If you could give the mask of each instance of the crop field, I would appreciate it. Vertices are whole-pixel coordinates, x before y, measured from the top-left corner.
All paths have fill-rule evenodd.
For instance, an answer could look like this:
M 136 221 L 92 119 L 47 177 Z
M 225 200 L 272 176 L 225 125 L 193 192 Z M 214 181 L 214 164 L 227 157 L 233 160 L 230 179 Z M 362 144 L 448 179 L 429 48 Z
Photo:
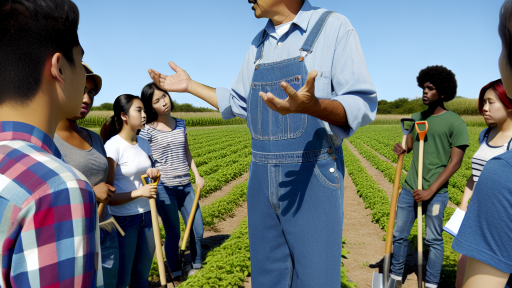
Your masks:
M 400 125 L 392 126 L 369 126 L 361 128 L 351 137 L 346 140 L 355 148 L 357 153 L 365 159 L 392 184 L 395 176 L 395 167 L 392 163 L 397 163 L 397 157 L 392 151 L 394 144 L 401 141 L 402 135 Z M 372 219 L 381 229 L 386 230 L 388 222 L 390 201 L 387 194 L 367 172 L 352 150 L 345 143 L 343 148 L 347 172 L 356 186 L 358 195 L 363 199 L 366 207 L 372 211 Z M 470 139 L 470 146 L 466 150 L 461 167 L 452 177 L 449 182 L 449 198 L 452 205 L 445 210 L 444 224 L 448 221 L 455 210 L 455 206 L 460 204 L 464 188 L 467 180 L 471 174 L 471 158 L 479 147 L 478 136 L 483 128 L 479 127 L 468 127 Z M 454 287 L 458 254 L 451 248 L 453 237 L 443 232 L 445 254 L 444 259 L 440 287 Z M 403 170 L 408 171 L 412 160 L 412 152 L 404 158 Z M 415 224 L 409 238 L 411 244 L 416 245 L 417 230 Z M 402 184 L 406 174 L 404 171 L 401 178 Z M 424 245 L 426 254 L 427 249 Z
M 245 120 L 240 118 L 236 118 L 228 120 L 223 120 L 219 112 L 177 112 L 172 114 L 174 117 L 184 119 L 186 122 L 187 127 L 210 126 L 238 125 L 245 124 Z M 77 121 L 80 126 L 89 128 L 100 127 L 113 115 L 113 111 L 91 111 L 85 119 L 79 120 Z
M 246 203 L 247 176 L 251 159 L 251 136 L 245 124 L 236 126 L 214 127 L 207 129 L 188 129 L 188 139 L 192 155 L 201 175 L 206 180 L 206 185 L 201 194 L 202 201 L 207 201 L 201 207 L 205 231 L 205 239 L 217 239 L 222 236 L 222 240 L 202 247 L 206 252 L 203 259 L 203 268 L 185 281 L 181 282 L 177 287 L 250 287 L 251 276 Z M 343 148 L 347 175 L 355 187 L 354 196 L 365 204 L 360 215 L 371 215 L 366 225 L 377 225 L 382 231 L 387 229 L 389 213 L 389 195 L 391 191 L 386 191 L 362 162 L 367 161 L 389 184 L 394 182 L 396 157 L 391 149 L 396 142 L 401 142 L 402 132 L 398 122 L 401 116 L 393 115 L 385 115 L 378 120 L 389 121 L 395 125 L 372 125 L 360 128 L 355 134 L 344 141 Z M 463 190 L 466 182 L 471 173 L 471 158 L 478 148 L 478 136 L 483 127 L 468 126 L 471 146 L 467 149 L 461 167 L 449 181 L 449 195 L 450 203 L 445 212 L 445 223 L 455 211 L 454 207 L 460 204 Z M 443 232 L 445 254 L 440 287 L 454 287 L 458 254 L 451 247 L 453 237 Z M 352 259 L 345 246 L 352 239 L 344 239 L 344 246 L 341 273 L 342 278 L 341 287 L 369 287 L 366 282 L 351 282 L 351 270 L 346 268 L 343 263 Z M 155 259 L 150 273 L 151 287 L 156 287 L 159 282 L 157 264 Z M 412 153 L 405 157 L 401 181 L 403 182 L 412 160 Z M 416 245 L 417 229 L 414 225 L 409 238 L 411 245 Z M 111 112 L 94 112 L 94 117 L 109 117 Z M 232 230 L 223 230 L 223 225 L 231 221 Z M 219 115 L 205 115 L 223 121 Z M 469 118 L 465 121 L 481 121 L 475 117 Z M 403 287 L 409 287 L 413 281 L 406 281 Z M 195 118 L 184 115 L 174 116 L 189 119 Z M 186 227 L 181 220 L 181 232 Z M 166 237 L 161 226 L 162 240 Z M 372 269 L 365 268 L 371 276 Z M 345 188 L 349 183 L 345 179 Z M 380 244 L 384 240 L 379 236 Z M 194 119 L 205 119 L 203 116 Z M 210 113 L 193 113 L 197 114 L 212 114 Z M 351 193 L 346 188 L 345 193 Z M 364 266 L 369 263 L 359 263 Z M 427 254 L 428 249 L 424 246 Z

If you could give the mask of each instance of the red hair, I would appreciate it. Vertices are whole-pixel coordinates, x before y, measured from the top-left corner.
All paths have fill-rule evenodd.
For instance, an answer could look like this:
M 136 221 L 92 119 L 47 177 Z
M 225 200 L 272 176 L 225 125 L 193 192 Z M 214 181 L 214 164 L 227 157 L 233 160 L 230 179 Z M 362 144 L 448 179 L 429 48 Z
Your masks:
M 482 88 L 479 95 L 478 106 L 479 111 L 483 116 L 483 104 L 484 96 L 487 91 L 487 90 L 492 89 L 496 94 L 500 100 L 503 105 L 508 109 L 512 109 L 512 101 L 507 95 L 507 93 L 504 87 L 501 79 L 499 79 L 489 83 Z

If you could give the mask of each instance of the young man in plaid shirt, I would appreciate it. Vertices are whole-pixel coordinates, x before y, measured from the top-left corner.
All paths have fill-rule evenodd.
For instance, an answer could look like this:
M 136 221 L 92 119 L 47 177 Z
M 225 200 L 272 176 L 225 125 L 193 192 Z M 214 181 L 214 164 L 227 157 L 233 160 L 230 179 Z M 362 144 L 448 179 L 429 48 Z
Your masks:
M 0 2 L 0 254 L 1 270 L 0 287 L 103 287 L 99 250 L 99 233 L 95 196 L 90 185 L 82 175 L 64 162 L 52 139 L 59 121 L 79 114 L 86 77 L 81 62 L 83 51 L 78 39 L 77 31 L 79 19 L 79 10 L 71 0 L 11 0 Z

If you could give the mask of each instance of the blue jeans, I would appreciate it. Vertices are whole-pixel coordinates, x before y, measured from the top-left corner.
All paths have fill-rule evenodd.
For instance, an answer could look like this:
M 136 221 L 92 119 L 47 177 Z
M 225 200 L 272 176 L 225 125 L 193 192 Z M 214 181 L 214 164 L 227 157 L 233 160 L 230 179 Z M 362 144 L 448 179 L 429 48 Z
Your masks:
M 119 252 L 119 269 L 117 287 L 124 288 L 128 286 L 131 288 L 142 287 L 148 287 L 148 279 L 153 257 L 155 252 L 155 243 L 151 218 L 151 211 L 128 216 L 114 216 L 119 225 L 125 231 L 125 237 L 118 234 Z
M 186 226 L 191 211 L 195 196 L 191 183 L 184 185 L 170 187 L 162 185 L 158 185 L 158 190 L 157 207 L 162 220 L 166 235 L 164 248 L 169 268 L 172 272 L 180 270 L 179 263 L 179 252 L 180 230 L 178 210 L 180 211 Z M 201 248 L 201 241 L 203 237 L 204 229 L 202 216 L 200 208 L 198 203 L 198 206 L 189 238 L 190 242 L 190 250 L 193 267 L 197 269 L 202 267 Z
M 247 192 L 252 283 L 253 287 L 339 287 L 341 258 L 343 215 L 343 182 L 344 170 L 343 161 L 340 156 L 334 161 L 330 159 L 314 162 L 282 164 L 267 164 L 252 162 L 250 168 L 250 175 Z
M 443 239 L 442 237 L 444 212 L 449 200 L 448 193 L 444 193 L 440 194 L 436 193 L 428 200 L 422 202 L 422 211 L 425 215 L 426 233 L 425 245 L 429 247 L 429 255 L 426 267 L 427 270 L 425 282 L 436 285 L 439 283 L 444 253 Z M 391 274 L 401 277 L 403 273 L 408 247 L 408 237 L 417 216 L 417 203 L 412 196 L 412 192 L 405 188 L 403 188 L 397 203 L 396 222 L 393 234 L 394 251 L 391 266 Z
M 100 228 L 100 238 L 101 250 L 102 264 L 104 283 L 104 288 L 115 288 L 117 283 L 119 264 L 119 251 L 117 233 L 117 229 L 113 228 L 111 232 Z

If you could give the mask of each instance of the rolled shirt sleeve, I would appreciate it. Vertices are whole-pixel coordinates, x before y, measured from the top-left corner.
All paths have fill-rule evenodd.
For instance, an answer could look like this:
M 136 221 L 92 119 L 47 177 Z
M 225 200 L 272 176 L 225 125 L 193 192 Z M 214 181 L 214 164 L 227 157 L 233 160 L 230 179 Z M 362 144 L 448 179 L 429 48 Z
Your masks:
M 237 77 L 234 82 L 231 89 L 223 88 L 216 88 L 217 98 L 219 109 L 224 120 L 226 120 L 238 117 L 245 119 L 247 118 L 247 98 L 250 92 L 250 84 L 253 76 L 254 66 L 255 49 L 252 45 L 251 47 L 246 55 L 244 62 Z
M 353 28 L 348 30 L 339 37 L 334 57 L 332 72 L 332 84 L 334 88 L 331 99 L 340 102 L 344 107 L 349 127 L 345 128 L 337 125 L 330 124 L 330 128 L 335 135 L 343 139 L 352 135 L 358 128 L 369 124 L 375 119 L 376 115 L 378 101 L 376 89 L 368 71 L 357 32 Z
M 359 127 L 370 124 L 375 118 L 377 109 L 377 92 L 367 68 L 358 35 L 347 18 L 342 15 L 335 13 L 330 18 L 323 31 L 320 35 L 312 53 L 307 55 L 304 60 L 308 71 L 318 70 L 319 74 L 315 80 L 315 96 L 321 99 L 328 99 L 335 100 L 342 104 L 345 108 L 348 126 L 326 125 L 338 138 L 346 138 L 353 134 Z M 265 28 L 271 36 L 262 37 L 264 31 L 260 32 L 253 41 L 238 75 L 231 89 L 221 88 L 216 88 L 219 109 L 224 119 L 230 119 L 236 117 L 247 119 L 247 97 L 249 97 L 252 79 L 254 73 L 256 49 L 260 45 L 265 45 L 263 56 L 261 63 L 275 62 L 299 56 L 300 52 L 299 48 L 304 42 L 304 29 L 310 31 L 314 23 L 325 9 L 312 8 L 312 10 L 305 12 L 301 11 L 294 21 L 297 25 L 292 25 L 288 33 L 278 39 L 273 36 L 273 25 L 270 21 Z

